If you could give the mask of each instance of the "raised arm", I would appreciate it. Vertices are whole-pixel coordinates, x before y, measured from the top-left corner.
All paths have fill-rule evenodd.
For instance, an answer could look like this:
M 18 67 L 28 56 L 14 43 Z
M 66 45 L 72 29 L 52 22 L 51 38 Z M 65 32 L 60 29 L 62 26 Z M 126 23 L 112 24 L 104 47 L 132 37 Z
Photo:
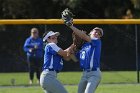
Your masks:
M 68 9 L 66 9 L 62 12 L 61 16 L 62 14 L 62 19 L 67 26 L 71 28 L 74 32 L 76 34 L 83 39 L 88 42 L 92 41 L 91 40 L 90 37 L 83 32 L 77 28 L 73 26 L 73 13 Z
M 91 38 L 85 33 L 72 25 L 70 26 L 69 26 L 73 31 L 73 32 L 83 39 L 84 40 L 88 42 L 92 41 L 91 40 Z

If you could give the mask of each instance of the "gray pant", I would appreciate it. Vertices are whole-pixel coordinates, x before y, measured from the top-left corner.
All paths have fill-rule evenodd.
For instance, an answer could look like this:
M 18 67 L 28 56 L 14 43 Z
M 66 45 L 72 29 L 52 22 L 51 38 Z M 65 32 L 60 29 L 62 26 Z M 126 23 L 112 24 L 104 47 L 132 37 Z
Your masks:
M 46 93 L 67 93 L 66 89 L 64 88 L 62 84 L 58 81 L 56 77 L 57 77 L 57 73 L 54 71 L 43 71 L 40 78 L 40 84 L 41 86 L 45 92 Z
M 88 72 L 84 71 L 83 74 L 83 75 L 79 84 L 78 89 L 78 93 L 95 93 L 95 91 L 97 87 L 101 80 L 101 71 L 99 70 L 97 71 L 92 71 Z

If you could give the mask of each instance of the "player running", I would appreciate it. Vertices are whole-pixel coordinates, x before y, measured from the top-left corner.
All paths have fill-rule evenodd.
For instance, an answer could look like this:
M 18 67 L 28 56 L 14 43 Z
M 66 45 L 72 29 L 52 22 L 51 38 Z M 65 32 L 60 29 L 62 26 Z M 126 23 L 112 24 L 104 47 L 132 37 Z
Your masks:
M 66 89 L 63 86 L 57 79 L 57 73 L 60 72 L 63 67 L 63 62 L 62 58 L 64 58 L 68 57 L 67 54 L 67 50 L 63 50 L 59 47 L 57 45 L 57 37 L 59 36 L 59 32 L 55 32 L 51 31 L 49 32 L 44 34 L 44 36 L 43 41 L 47 43 L 46 47 L 45 45 L 45 49 L 44 60 L 43 71 L 41 75 L 40 83 L 42 88 L 44 89 L 45 93 L 67 93 Z
M 69 13 L 69 9 L 68 11 L 67 9 L 62 12 L 62 19 L 63 19 L 65 24 L 72 29 L 74 33 L 84 40 L 85 40 L 85 42 L 82 46 L 80 50 L 77 54 L 80 62 L 80 65 L 83 70 L 83 77 L 82 75 L 81 80 L 78 87 L 78 93 L 95 93 L 95 91 L 97 87 L 101 80 L 100 62 L 101 46 L 101 39 L 100 39 L 103 35 L 103 30 L 101 28 L 97 27 L 92 30 L 91 31 L 89 35 L 89 36 L 85 34 L 85 33 L 73 26 L 73 19 L 71 15 L 72 15 L 70 11 Z

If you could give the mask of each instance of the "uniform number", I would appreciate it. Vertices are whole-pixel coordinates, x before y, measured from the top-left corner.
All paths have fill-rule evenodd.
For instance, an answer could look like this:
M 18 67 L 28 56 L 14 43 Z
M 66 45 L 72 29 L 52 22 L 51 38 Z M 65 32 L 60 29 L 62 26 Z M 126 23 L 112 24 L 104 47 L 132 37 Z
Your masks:
M 85 57 L 85 51 L 82 51 L 81 56 L 80 55 L 81 59 L 83 59 L 84 61 Z

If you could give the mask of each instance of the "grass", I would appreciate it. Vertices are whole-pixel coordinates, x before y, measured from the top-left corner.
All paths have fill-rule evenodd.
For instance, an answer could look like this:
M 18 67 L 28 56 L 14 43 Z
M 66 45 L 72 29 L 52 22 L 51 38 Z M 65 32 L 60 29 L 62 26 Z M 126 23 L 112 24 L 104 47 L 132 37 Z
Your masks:
M 109 72 L 102 72 L 102 79 L 101 83 L 105 84 L 107 83 L 111 84 L 118 83 L 136 83 L 136 72 L 132 71 L 111 71 Z M 0 85 L 5 85 L 3 86 L 12 85 L 11 82 L 14 78 L 15 82 L 15 85 L 28 85 L 28 73 L 0 73 Z M 82 74 L 82 72 L 62 72 L 58 74 L 58 79 L 64 84 L 72 84 L 77 85 L 80 80 L 80 78 Z M 36 82 L 36 77 L 35 80 Z
M 140 93 L 140 84 L 135 84 L 136 82 L 136 72 L 132 71 L 111 71 L 109 72 L 102 72 L 102 79 L 101 83 L 98 88 L 97 87 L 96 93 Z M 0 73 L 0 93 L 44 93 L 40 86 L 29 86 L 28 83 L 28 73 Z M 82 72 L 62 72 L 58 74 L 58 79 L 64 84 L 68 84 L 65 86 L 68 91 L 68 93 L 77 93 L 77 85 L 79 81 L 82 74 Z M 17 86 L 10 86 L 8 85 L 12 85 L 10 81 L 14 79 L 15 81 L 15 85 Z M 18 86 L 20 85 L 25 85 L 23 86 Z M 73 84 L 71 87 L 70 84 Z
M 102 79 L 101 83 L 135 83 L 136 81 L 136 72 L 132 71 L 112 71 L 108 72 L 102 72 Z M 81 76 L 82 76 L 82 72 L 65 72 L 61 73 L 58 77 L 58 79 L 64 84 L 78 84 L 79 81 Z
M 140 85 L 136 84 L 103 84 L 99 85 L 99 86 L 96 91 L 96 93 L 140 93 Z M 13 88 L 0 88 L 0 93 L 44 93 L 42 89 L 39 87 L 17 87 L 19 88 L 15 87 Z M 77 93 L 77 86 L 65 86 L 68 92 L 69 93 Z

